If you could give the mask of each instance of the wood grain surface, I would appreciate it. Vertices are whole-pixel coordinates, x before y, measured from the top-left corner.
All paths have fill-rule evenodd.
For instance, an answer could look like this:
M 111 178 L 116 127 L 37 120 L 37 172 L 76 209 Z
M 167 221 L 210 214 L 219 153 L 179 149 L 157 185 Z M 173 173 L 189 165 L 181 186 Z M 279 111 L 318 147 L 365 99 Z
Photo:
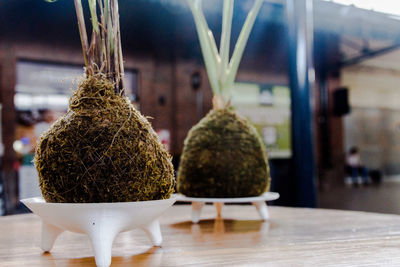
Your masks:
M 164 241 L 162 247 L 152 247 L 150 242 L 141 230 L 135 230 L 118 235 L 113 246 L 112 266 L 400 266 L 400 216 L 370 213 L 332 210 L 270 207 L 271 222 L 261 222 L 253 206 L 224 206 L 222 212 L 223 220 L 214 220 L 216 213 L 214 206 L 205 206 L 202 216 L 203 220 L 198 224 L 190 223 L 190 205 L 172 206 L 161 219 L 161 224 Z M 36 215 L 28 214 L 4 217 L 0 217 L 0 266 L 95 266 L 91 245 L 86 236 L 65 231 L 58 239 L 51 253 L 43 253 L 38 245 L 40 240 L 40 220 Z

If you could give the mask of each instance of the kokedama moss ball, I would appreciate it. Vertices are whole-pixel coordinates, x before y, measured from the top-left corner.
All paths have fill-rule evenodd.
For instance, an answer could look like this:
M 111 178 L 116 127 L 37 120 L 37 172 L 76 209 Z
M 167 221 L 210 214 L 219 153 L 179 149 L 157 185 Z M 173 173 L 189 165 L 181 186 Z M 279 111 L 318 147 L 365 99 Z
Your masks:
M 264 145 L 255 128 L 251 125 L 249 121 L 241 118 L 232 111 L 226 108 L 222 109 L 213 110 L 195 126 L 190 130 L 185 142 L 178 173 L 178 191 L 186 196 L 197 197 L 221 198 L 258 196 L 269 189 L 270 178 L 267 157 Z
M 39 175 L 40 186 L 43 196 L 47 202 L 68 202 L 79 203 L 140 201 L 169 198 L 174 189 L 174 181 L 173 168 L 169 154 L 159 140 L 147 119 L 138 112 L 126 97 L 114 92 L 114 86 L 106 78 L 92 76 L 81 82 L 78 88 L 71 97 L 68 112 L 54 123 L 49 130 L 42 134 L 37 147 L 35 158 L 35 162 Z

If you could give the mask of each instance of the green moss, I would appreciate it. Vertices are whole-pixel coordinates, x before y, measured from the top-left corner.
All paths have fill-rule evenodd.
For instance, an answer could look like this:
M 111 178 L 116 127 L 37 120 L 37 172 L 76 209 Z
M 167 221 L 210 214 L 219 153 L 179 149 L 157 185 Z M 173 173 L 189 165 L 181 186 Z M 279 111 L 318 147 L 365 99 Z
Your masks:
M 44 199 L 49 202 L 67 202 L 78 203 L 140 201 L 168 198 L 173 191 L 174 185 L 173 168 L 170 157 L 146 118 L 139 113 L 131 104 L 127 98 L 114 92 L 114 85 L 104 77 L 92 76 L 82 82 L 71 98 L 68 112 L 53 124 L 49 130 L 42 135 L 39 141 L 35 157 L 35 164 L 39 174 L 40 186 Z
M 190 130 L 185 142 L 178 173 L 178 191 L 186 196 L 199 197 L 240 197 L 257 196 L 269 189 L 270 178 L 269 173 L 269 169 L 266 152 L 262 141 L 255 129 L 248 121 L 239 117 L 232 111 L 226 108 L 222 109 L 212 110 L 209 114 Z

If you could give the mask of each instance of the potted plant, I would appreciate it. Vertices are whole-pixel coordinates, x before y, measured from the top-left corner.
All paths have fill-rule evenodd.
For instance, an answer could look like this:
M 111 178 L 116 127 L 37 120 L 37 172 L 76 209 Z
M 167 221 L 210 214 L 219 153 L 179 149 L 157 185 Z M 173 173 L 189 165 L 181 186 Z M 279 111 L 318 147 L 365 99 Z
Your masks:
M 202 11 L 201 0 L 187 0 L 193 15 L 209 80 L 213 91 L 213 109 L 196 125 L 190 130 L 185 140 L 178 172 L 177 185 L 178 191 L 186 196 L 201 198 L 233 198 L 258 196 L 269 190 L 270 180 L 269 167 L 265 147 L 262 140 L 256 130 L 249 121 L 236 114 L 230 103 L 230 95 L 242 55 L 252 28 L 264 0 L 256 0 L 246 19 L 233 52 L 231 59 L 229 61 L 229 50 L 234 0 L 224 0 L 223 5 L 222 32 L 219 51 L 217 47 L 213 35 L 208 26 Z
M 158 218 L 165 210 L 175 202 L 175 197 L 170 197 L 174 190 L 175 183 L 171 158 L 148 121 L 131 103 L 125 95 L 123 79 L 124 72 L 120 33 L 118 5 L 117 0 L 88 0 L 90 11 L 92 30 L 90 43 L 87 34 L 81 0 L 74 0 L 76 9 L 85 65 L 84 76 L 70 99 L 67 113 L 61 117 L 40 137 L 35 156 L 35 163 L 39 176 L 39 182 L 43 197 L 22 200 L 31 210 L 42 218 L 42 241 L 41 246 L 44 251 L 50 251 L 58 235 L 65 230 L 87 234 L 91 239 L 97 266 L 107 266 L 111 265 L 111 249 L 114 238 L 120 232 L 130 230 L 137 227 L 141 228 L 148 234 L 154 245 L 160 245 L 162 240 Z
M 100 0 L 96 6 L 96 0 L 88 0 L 90 9 L 92 28 L 91 41 L 88 40 L 81 0 L 75 0 L 76 9 L 85 65 L 85 74 L 70 99 L 68 112 L 56 121 L 40 138 L 35 155 L 35 163 L 40 179 L 40 185 L 44 199 L 48 202 L 75 203 L 143 201 L 169 198 L 174 189 L 174 178 L 171 158 L 148 121 L 130 102 L 125 95 L 123 80 L 124 70 L 120 34 L 118 4 L 117 0 Z

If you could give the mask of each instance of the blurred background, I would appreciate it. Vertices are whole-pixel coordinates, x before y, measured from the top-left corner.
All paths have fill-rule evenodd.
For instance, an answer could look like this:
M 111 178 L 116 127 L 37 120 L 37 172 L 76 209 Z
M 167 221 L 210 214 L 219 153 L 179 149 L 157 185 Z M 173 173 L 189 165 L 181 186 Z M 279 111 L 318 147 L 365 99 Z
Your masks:
M 361 0 L 266 0 L 255 23 L 247 45 L 232 93 L 232 102 L 238 113 L 252 121 L 261 135 L 269 153 L 272 179 L 272 191 L 280 192 L 281 198 L 273 204 L 281 205 L 358 210 L 400 214 L 400 45 L 400 3 L 388 0 L 373 1 Z M 37 137 L 67 110 L 69 97 L 83 71 L 83 61 L 73 1 L 9 0 L 0 2 L 0 64 L 1 142 L 0 215 L 23 212 L 19 199 L 40 195 L 37 174 L 32 162 Z M 129 98 L 144 115 L 151 117 L 150 121 L 173 157 L 174 165 L 178 166 L 184 139 L 189 129 L 199 121 L 212 107 L 212 94 L 205 70 L 193 18 L 184 0 L 119 0 L 121 31 L 126 72 L 125 83 Z M 204 0 L 203 7 L 206 18 L 218 44 L 220 36 L 222 15 L 222 1 Z M 231 43 L 232 50 L 253 0 L 235 1 Z

